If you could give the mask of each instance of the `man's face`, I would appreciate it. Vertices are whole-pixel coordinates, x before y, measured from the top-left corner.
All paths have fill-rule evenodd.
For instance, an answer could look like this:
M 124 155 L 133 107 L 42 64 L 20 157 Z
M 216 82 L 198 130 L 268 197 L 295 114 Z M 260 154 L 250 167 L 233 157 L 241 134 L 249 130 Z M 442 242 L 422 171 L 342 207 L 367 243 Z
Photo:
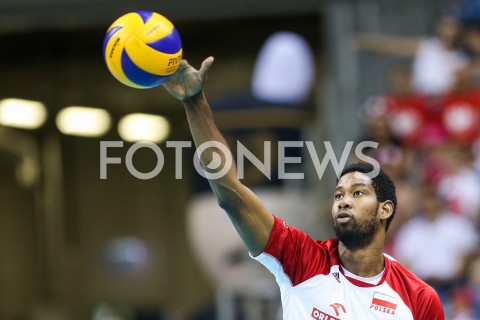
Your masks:
M 365 174 L 358 172 L 353 172 L 343 175 L 339 180 L 334 193 L 334 201 L 332 209 L 333 226 L 338 239 L 348 248 L 353 250 L 362 248 L 371 243 L 375 234 L 380 227 L 380 221 L 378 217 L 378 210 L 379 206 L 371 179 Z

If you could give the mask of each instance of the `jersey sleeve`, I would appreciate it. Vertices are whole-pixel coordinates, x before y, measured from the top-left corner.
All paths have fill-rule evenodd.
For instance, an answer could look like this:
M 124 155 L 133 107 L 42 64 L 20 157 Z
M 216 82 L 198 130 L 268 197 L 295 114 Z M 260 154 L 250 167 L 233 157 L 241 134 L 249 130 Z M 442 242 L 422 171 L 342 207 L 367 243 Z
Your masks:
M 434 289 L 430 287 L 423 288 L 423 292 L 418 293 L 417 298 L 418 296 L 417 304 L 415 308 L 415 312 L 414 319 L 423 320 L 421 319 L 438 320 L 445 320 L 444 311 L 440 299 Z
M 426 319 L 431 320 L 445 320 L 444 311 L 439 297 L 437 293 L 433 288 L 394 259 L 387 255 L 389 263 L 390 269 L 386 280 L 388 284 L 394 291 L 398 293 L 400 297 L 410 310 L 414 320 L 422 320 Z
M 297 285 L 319 274 L 328 274 L 330 269 L 330 258 L 328 241 L 316 241 L 311 238 L 305 233 L 292 226 L 288 226 L 283 220 L 275 217 L 274 225 L 266 248 L 263 253 L 255 258 L 272 272 L 278 280 L 281 278 L 288 282 L 293 286 Z

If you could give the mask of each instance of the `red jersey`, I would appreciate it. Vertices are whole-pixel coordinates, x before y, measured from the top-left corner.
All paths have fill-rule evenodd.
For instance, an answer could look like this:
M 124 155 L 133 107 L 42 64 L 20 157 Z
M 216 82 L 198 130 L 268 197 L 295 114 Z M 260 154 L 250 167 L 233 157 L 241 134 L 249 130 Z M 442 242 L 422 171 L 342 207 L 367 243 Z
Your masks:
M 340 264 L 338 252 L 338 240 L 334 239 L 323 241 L 313 240 L 305 233 L 291 226 L 287 226 L 281 219 L 275 218 L 274 226 L 267 246 L 264 252 L 255 258 L 272 272 L 280 288 L 283 310 L 283 318 L 289 320 L 311 319 L 334 320 L 356 320 L 361 319 L 376 320 L 395 319 L 424 320 L 444 320 L 444 312 L 439 298 L 434 289 L 418 278 L 390 256 L 384 254 L 385 264 L 385 270 L 376 284 L 365 282 L 344 270 Z

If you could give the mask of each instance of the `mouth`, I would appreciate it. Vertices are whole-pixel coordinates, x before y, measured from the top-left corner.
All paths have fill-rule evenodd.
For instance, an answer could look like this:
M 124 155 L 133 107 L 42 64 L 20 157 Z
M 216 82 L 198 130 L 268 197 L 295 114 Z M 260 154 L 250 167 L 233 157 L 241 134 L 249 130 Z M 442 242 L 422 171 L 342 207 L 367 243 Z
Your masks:
M 345 224 L 349 222 L 352 218 L 351 215 L 345 212 L 340 212 L 336 215 L 335 220 L 340 224 Z

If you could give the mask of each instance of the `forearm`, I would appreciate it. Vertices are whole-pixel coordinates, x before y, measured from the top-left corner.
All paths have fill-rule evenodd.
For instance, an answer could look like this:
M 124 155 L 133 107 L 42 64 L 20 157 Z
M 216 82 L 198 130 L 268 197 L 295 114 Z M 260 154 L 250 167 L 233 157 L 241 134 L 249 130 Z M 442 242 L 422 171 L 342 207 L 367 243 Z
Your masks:
M 226 156 L 231 158 L 232 161 L 226 174 L 216 179 L 209 179 L 212 189 L 215 194 L 220 205 L 228 214 L 238 232 L 251 253 L 257 255 L 263 251 L 268 241 L 271 230 L 273 226 L 273 216 L 264 206 L 251 190 L 250 190 L 239 181 L 233 157 L 224 138 L 217 127 L 211 110 L 202 92 L 183 101 L 192 135 L 197 148 L 205 143 L 213 141 L 223 144 L 226 148 L 222 148 L 229 153 L 226 155 L 221 151 L 216 153 L 221 154 L 221 162 L 217 170 L 221 170 L 225 166 Z M 214 148 L 206 148 L 200 155 L 202 165 L 207 172 L 211 173 L 215 173 L 213 169 L 208 169 L 207 166 L 213 159 Z
M 188 122 L 194 142 L 197 148 L 204 144 L 204 143 L 213 141 L 221 144 L 228 148 L 228 146 L 224 138 L 218 129 L 215 123 L 212 111 L 202 91 L 200 93 L 183 101 L 185 108 Z M 214 151 L 212 148 L 208 148 L 201 155 L 201 162 L 204 167 L 212 161 Z M 222 157 L 222 161 L 224 162 L 226 158 Z
M 231 189 L 235 187 L 239 184 L 235 164 L 233 160 L 233 156 L 223 136 L 216 125 L 214 119 L 211 109 L 203 93 L 203 92 L 182 101 L 186 111 L 187 118 L 195 145 L 198 149 L 203 143 L 212 142 L 218 143 L 224 146 L 223 151 L 216 148 L 206 148 L 200 155 L 200 160 L 205 171 L 213 174 L 217 171 L 225 167 L 228 156 L 232 162 L 226 174 L 216 179 L 210 179 L 213 189 L 220 201 L 229 200 L 223 198 L 227 197 L 226 190 L 220 190 L 220 188 L 225 189 Z M 214 159 L 214 153 L 220 156 L 220 165 L 214 167 L 218 169 L 210 169 L 206 166 Z

